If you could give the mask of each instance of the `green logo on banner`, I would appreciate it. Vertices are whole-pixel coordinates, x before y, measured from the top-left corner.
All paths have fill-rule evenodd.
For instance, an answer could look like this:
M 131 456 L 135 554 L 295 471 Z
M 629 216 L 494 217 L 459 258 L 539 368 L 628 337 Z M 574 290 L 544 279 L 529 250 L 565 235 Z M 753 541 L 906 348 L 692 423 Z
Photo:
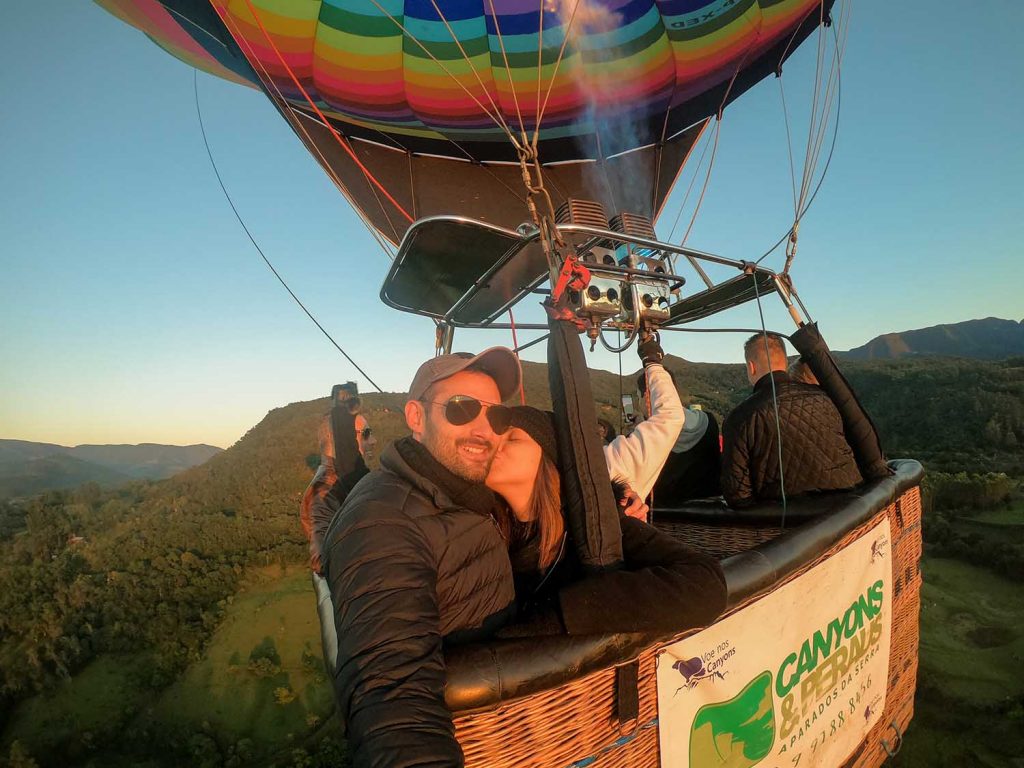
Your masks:
M 770 753 L 775 737 L 774 707 L 771 672 L 765 671 L 748 684 L 737 696 L 723 702 L 703 706 L 696 714 L 690 737 L 690 765 L 702 768 L 748 768 L 757 764 Z

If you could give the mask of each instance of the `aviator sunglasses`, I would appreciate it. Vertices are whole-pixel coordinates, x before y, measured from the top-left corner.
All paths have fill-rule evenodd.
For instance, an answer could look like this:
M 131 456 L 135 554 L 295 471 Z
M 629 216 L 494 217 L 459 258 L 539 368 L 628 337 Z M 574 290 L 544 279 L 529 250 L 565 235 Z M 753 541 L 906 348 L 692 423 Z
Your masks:
M 460 426 L 468 424 L 477 418 L 482 409 L 486 409 L 485 416 L 495 434 L 502 435 L 507 431 L 511 424 L 512 413 L 510 408 L 499 404 L 484 403 L 474 397 L 463 395 L 456 395 L 443 402 L 421 400 L 421 402 L 439 405 L 444 407 L 444 415 L 448 422 L 454 426 Z

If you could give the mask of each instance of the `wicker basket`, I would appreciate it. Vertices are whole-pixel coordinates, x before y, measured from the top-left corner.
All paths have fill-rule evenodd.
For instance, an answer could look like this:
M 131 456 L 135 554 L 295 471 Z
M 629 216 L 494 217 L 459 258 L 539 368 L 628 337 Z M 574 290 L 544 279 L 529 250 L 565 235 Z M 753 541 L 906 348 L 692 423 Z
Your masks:
M 455 718 L 456 734 L 463 748 L 468 768 L 503 768 L 655 768 L 659 765 L 655 655 L 667 642 L 646 649 L 639 656 L 639 717 L 625 729 L 620 729 L 615 712 L 616 668 L 604 669 L 554 689 L 503 703 L 491 710 Z M 921 540 L 921 510 L 919 489 L 911 488 L 893 503 L 841 539 L 825 553 L 785 579 L 790 581 L 832 555 L 887 518 L 891 533 L 894 581 L 893 619 L 886 707 L 879 721 L 845 765 L 858 768 L 882 765 L 912 717 L 917 667 Z M 738 611 L 757 597 L 732 609 Z
M 734 526 L 719 524 L 707 524 L 696 522 L 684 522 L 662 521 L 655 517 L 655 524 L 658 528 L 683 541 L 693 547 L 721 559 L 750 549 L 775 538 L 784 532 L 783 527 L 764 525 L 758 526 L 752 525 Z

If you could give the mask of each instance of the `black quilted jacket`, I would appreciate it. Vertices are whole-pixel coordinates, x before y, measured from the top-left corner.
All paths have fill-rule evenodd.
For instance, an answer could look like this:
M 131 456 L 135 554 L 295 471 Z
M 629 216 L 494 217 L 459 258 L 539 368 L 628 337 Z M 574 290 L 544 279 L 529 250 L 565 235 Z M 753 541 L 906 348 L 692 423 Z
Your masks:
M 752 395 L 729 414 L 723 425 L 722 493 L 731 507 L 741 507 L 760 501 L 781 499 L 778 438 L 771 379 L 774 379 L 782 441 L 783 479 L 787 498 L 810 492 L 849 489 L 862 481 L 853 453 L 845 438 L 841 417 L 828 395 L 818 387 L 794 381 L 784 372 L 777 371 L 757 381 Z
M 421 445 L 408 437 L 388 446 L 381 455 L 382 470 L 371 473 L 354 487 L 325 536 L 325 571 L 334 604 L 338 644 L 338 660 L 334 683 L 354 768 L 437 768 L 463 765 L 462 751 L 455 739 L 451 715 L 444 702 L 445 674 L 442 645 L 483 638 L 502 625 L 514 610 L 514 584 L 506 544 L 493 521 L 494 497 L 483 485 L 467 483 L 444 469 Z

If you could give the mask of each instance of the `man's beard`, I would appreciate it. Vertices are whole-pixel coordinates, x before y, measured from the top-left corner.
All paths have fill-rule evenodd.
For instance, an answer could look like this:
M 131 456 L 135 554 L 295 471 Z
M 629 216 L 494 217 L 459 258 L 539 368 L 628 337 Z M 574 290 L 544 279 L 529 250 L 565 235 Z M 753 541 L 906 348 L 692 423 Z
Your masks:
M 484 481 L 489 471 L 496 452 L 494 444 L 485 440 L 474 438 L 459 439 L 453 442 L 439 439 L 436 434 L 432 434 L 428 431 L 423 434 L 423 443 L 438 462 L 458 477 L 471 482 L 480 483 Z M 474 445 L 484 449 L 488 455 L 485 462 L 469 462 L 460 454 L 459 448 L 464 445 Z

